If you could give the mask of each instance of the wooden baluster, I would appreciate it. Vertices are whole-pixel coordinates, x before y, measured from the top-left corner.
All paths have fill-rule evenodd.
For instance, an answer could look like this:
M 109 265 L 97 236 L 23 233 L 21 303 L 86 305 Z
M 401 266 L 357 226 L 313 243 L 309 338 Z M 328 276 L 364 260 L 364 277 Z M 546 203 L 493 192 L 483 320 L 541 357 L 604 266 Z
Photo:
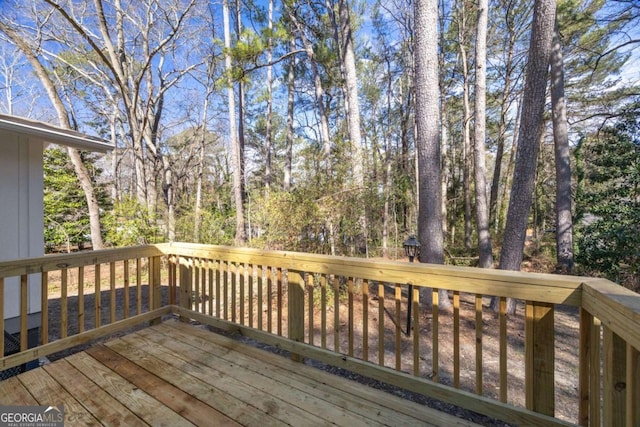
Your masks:
M 249 327 L 253 328 L 254 326 L 254 267 L 253 263 L 247 266 L 248 270 L 248 277 L 247 275 L 248 281 L 248 323 Z
M 110 323 L 114 323 L 116 320 L 116 267 L 115 262 L 110 262 Z
M 306 288 L 307 290 L 307 302 L 308 338 L 308 344 L 314 345 L 314 283 L 314 279 L 312 274 L 306 272 L 307 284 Z
M 245 268 L 244 264 L 238 264 L 237 268 L 239 269 L 238 273 L 239 277 L 239 324 L 244 325 L 245 323 L 244 319 L 245 313 L 245 306 L 244 308 L 245 300 L 245 291 L 244 287 L 245 283 L 244 276 L 245 272 Z M 278 326 L 281 333 L 281 325 Z
M 4 284 L 5 280 L 4 277 L 0 277 L 0 331 L 5 331 L 4 322 L 4 304 L 5 298 L 4 289 Z M 5 353 L 4 342 L 4 336 L 0 341 L 0 358 L 4 357 Z M 43 277 L 46 276 L 46 273 L 43 273 Z M 43 291 L 43 295 L 47 295 L 44 293 Z
M 272 273 L 271 267 L 267 267 L 266 271 L 267 289 L 267 331 L 272 334 L 272 314 L 273 316 L 272 309 L 272 276 L 271 271 Z
M 216 317 L 221 318 L 221 301 L 223 297 L 221 293 L 221 280 L 223 280 L 224 274 L 222 273 L 223 263 L 222 261 L 217 261 L 216 270 L 215 296 L 216 300 Z
M 355 321 L 354 316 L 354 278 L 349 276 L 348 281 L 348 355 L 353 357 L 354 353 L 354 326 Z
M 554 417 L 555 389 L 554 371 L 555 367 L 554 318 L 554 308 L 552 304 L 527 301 L 525 311 L 525 401 L 527 409 Z
M 129 274 L 129 260 L 123 260 L 124 286 L 124 300 L 123 315 L 125 319 L 129 318 L 130 295 L 129 294 L 130 279 Z
M 412 303 L 413 305 L 413 317 L 412 321 L 413 325 L 413 374 L 416 376 L 420 376 L 420 360 L 419 356 L 420 352 L 420 343 L 419 304 L 419 287 L 413 287 Z
M 208 302 L 208 313 L 210 316 L 214 316 L 214 299 L 217 300 L 217 296 L 214 292 L 214 284 L 215 276 L 217 271 L 215 261 L 209 259 L 208 264 L 208 291 L 209 295 Z
M 368 362 L 369 356 L 369 352 L 368 321 L 369 299 L 369 286 L 368 282 L 365 278 L 362 282 L 362 308 L 363 312 L 362 327 L 362 359 Z
M 455 388 L 460 388 L 460 295 L 459 291 L 454 291 L 453 294 L 453 384 Z
M 48 296 L 48 272 L 43 272 L 41 276 L 41 341 L 40 339 L 42 345 L 49 343 L 49 332 L 48 328 L 49 324 L 48 313 L 49 313 Z M 4 302 L 0 300 L 0 310 L 4 310 Z M 4 292 L 0 292 L 1 295 L 0 298 L 4 298 Z M 0 279 L 4 285 L 4 279 L 0 278 Z M 4 319 L 4 315 L 1 316 L 3 323 Z M 4 330 L 4 326 L 0 329 Z M 4 355 L 4 351 L 0 354 Z
M 201 261 L 199 258 L 194 258 L 193 261 L 194 286 L 194 291 L 192 296 L 192 300 L 193 304 L 191 309 L 196 312 L 200 312 L 200 304 L 201 300 L 200 285 Z
M 478 294 L 475 297 L 475 327 L 476 349 L 476 359 L 475 363 L 476 373 L 476 386 L 475 391 L 477 395 L 482 395 L 483 389 L 483 356 L 482 358 L 483 350 L 483 318 L 482 295 Z
M 101 264 L 95 264 L 94 267 L 94 328 L 97 328 L 101 326 Z
M 401 370 L 401 305 L 401 287 L 398 283 L 395 286 L 395 306 L 396 310 L 395 317 L 395 370 Z
M 201 275 L 201 313 L 206 315 L 207 309 L 207 283 L 208 263 L 206 259 L 200 259 Z M 209 296 L 210 299 L 210 293 Z
M 224 320 L 229 320 L 229 308 L 228 304 L 229 294 L 229 263 L 223 260 L 223 271 L 222 269 L 223 275 L 222 287 L 223 293 L 223 304 Z
M 20 284 L 20 292 L 21 296 L 20 303 L 20 351 L 25 351 L 28 347 L 28 289 L 28 275 L 21 275 Z
M 507 305 L 507 301 L 506 297 L 501 297 L 499 303 L 499 316 L 500 340 L 499 344 L 500 350 L 499 360 L 500 382 L 500 401 L 507 404 L 508 394 L 508 372 L 507 363 L 508 357 L 507 350 L 508 346 L 507 323 L 507 317 L 506 313 Z
M 321 295 L 321 347 L 325 349 L 327 348 L 327 306 L 326 302 L 327 292 L 327 278 L 325 275 L 321 275 L 320 279 Z
M 279 266 L 276 271 L 277 295 L 277 331 L 279 336 L 282 336 L 283 330 L 282 332 L 283 312 L 283 293 L 282 274 L 282 270 Z
M 264 329 L 263 324 L 263 288 L 264 280 L 263 282 L 264 274 L 264 270 L 263 266 L 257 265 L 257 293 L 258 291 L 257 300 L 257 320 L 258 324 L 257 327 L 260 331 Z
M 230 263 L 231 287 L 231 302 L 232 320 L 233 324 L 237 322 L 237 282 L 239 271 L 239 267 L 237 263 Z
M 378 288 L 378 364 L 381 366 L 385 366 L 385 308 L 384 304 L 385 298 L 385 287 L 383 283 L 379 281 Z
M 170 255 L 167 260 L 168 260 L 168 270 L 169 302 L 170 306 L 175 304 L 175 272 L 174 268 L 175 264 L 175 260 L 173 255 Z M 128 265 L 128 259 L 124 262 Z M 128 272 L 127 275 L 128 277 Z
M 136 262 L 136 292 L 137 314 L 142 314 L 142 266 L 141 259 L 137 257 Z
M 437 383 L 439 379 L 439 298 L 438 289 L 432 287 L 432 380 Z M 415 334 L 415 325 L 414 327 L 414 336 Z
M 337 276 L 333 276 L 334 301 L 334 347 L 334 351 L 340 353 L 340 311 L 339 313 L 340 303 L 339 299 L 340 291 L 340 278 Z
M 60 308 L 61 312 L 60 323 L 60 338 L 66 338 L 68 334 L 68 270 L 64 267 L 61 271 L 61 295 Z

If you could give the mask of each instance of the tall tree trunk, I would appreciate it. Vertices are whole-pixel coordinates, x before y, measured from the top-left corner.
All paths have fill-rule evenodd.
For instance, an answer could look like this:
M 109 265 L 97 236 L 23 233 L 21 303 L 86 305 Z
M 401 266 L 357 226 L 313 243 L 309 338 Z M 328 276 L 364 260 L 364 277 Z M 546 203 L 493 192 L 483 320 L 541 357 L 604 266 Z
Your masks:
M 418 228 L 419 239 L 423 244 L 420 255 L 420 262 L 444 264 L 444 247 L 442 227 L 441 190 L 441 167 L 439 129 L 440 124 L 439 109 L 438 42 L 437 28 L 438 12 L 438 0 L 415 0 L 415 68 L 416 120 L 417 133 L 416 144 L 418 167 L 419 195 Z M 444 291 L 439 300 L 441 308 L 448 308 L 451 304 Z
M 193 236 L 195 244 L 200 242 L 200 231 L 202 220 L 201 214 L 202 206 L 202 195 L 204 168 L 206 144 L 209 97 L 213 83 L 209 78 L 206 83 L 208 83 L 203 104 L 202 122 L 199 128 L 198 137 L 198 161 L 196 173 L 196 190 L 194 208 L 194 221 Z M 207 76 L 213 77 L 210 72 Z
M 555 0 L 535 0 L 534 13 L 525 81 L 523 102 L 514 173 L 499 266 L 503 270 L 519 270 L 521 266 L 532 199 L 539 148 L 544 122 L 543 117 L 545 102 L 549 63 L 555 18 L 556 4 Z M 509 308 L 510 313 L 516 310 L 512 301 Z
M 442 189 L 442 201 L 441 205 L 442 213 L 442 222 L 443 238 L 445 242 L 448 232 L 448 214 L 447 193 L 449 181 L 449 174 L 447 173 L 448 163 L 448 147 L 449 143 L 448 134 L 448 113 L 445 92 L 444 71 L 445 63 L 445 31 L 439 31 L 439 54 L 438 58 L 439 70 L 439 88 L 441 92 L 440 97 L 440 115 L 441 119 L 440 126 L 442 169 L 442 179 L 441 183 Z M 440 4 L 438 17 L 439 21 L 439 25 L 441 29 L 445 28 L 445 22 L 447 18 L 445 14 L 444 0 L 439 0 Z
M 236 210 L 236 222 L 235 241 L 236 245 L 244 245 L 246 240 L 244 212 L 243 181 L 243 166 L 242 151 L 240 145 L 236 124 L 235 97 L 233 85 L 231 78 L 232 66 L 231 57 L 228 51 L 231 47 L 230 24 L 228 0 L 223 0 L 223 19 L 225 48 L 227 51 L 225 54 L 225 67 L 228 74 L 227 87 L 228 104 L 229 112 L 229 133 L 232 155 L 232 160 L 234 164 L 233 177 L 233 191 Z
M 120 163 L 117 143 L 118 139 L 117 125 L 118 109 L 115 104 L 109 118 L 111 141 L 114 148 L 111 154 L 113 180 L 112 185 L 112 200 L 114 203 L 121 201 L 121 186 L 119 170 L 119 163 Z
M 392 102 L 392 77 L 391 62 L 389 55 L 385 55 L 385 60 L 387 68 L 386 109 L 387 109 L 386 120 L 384 151 L 384 194 L 383 223 L 382 232 L 382 255 L 385 260 L 389 258 L 388 246 L 389 234 L 390 212 L 390 197 L 392 182 L 391 174 L 392 170 L 391 165 L 392 129 L 392 119 L 391 114 Z
M 556 176 L 556 236 L 557 262 L 566 272 L 571 271 L 573 264 L 573 238 L 571 204 L 571 177 L 570 154 L 568 139 L 566 102 L 564 91 L 564 79 L 562 47 L 556 19 L 551 57 L 551 94 L 553 118 Z
M 243 220 L 244 218 L 244 203 L 246 199 L 245 184 L 245 137 L 246 95 L 244 83 L 241 79 L 238 83 L 238 139 L 239 157 L 240 161 L 239 164 L 241 168 L 241 176 L 240 183 L 241 189 L 240 194 L 242 199 L 243 211 Z M 235 0 L 235 6 L 236 18 L 235 22 L 236 26 L 236 41 L 241 41 L 242 30 L 241 7 L 240 0 Z M 241 244 L 244 244 L 246 240 L 246 233 L 243 228 L 242 239 L 235 238 L 241 241 Z
M 347 101 L 346 105 L 347 109 L 348 125 L 352 154 L 353 177 L 358 196 L 359 223 L 364 242 L 366 255 L 368 255 L 368 231 L 367 218 L 365 212 L 365 194 L 364 157 L 362 145 L 361 122 L 358 94 L 358 83 L 353 42 L 353 37 L 350 16 L 350 7 L 347 0 L 339 0 L 339 12 L 341 28 L 340 34 L 342 43 L 341 47 L 342 59 L 344 67 L 345 85 Z
M 487 200 L 485 146 L 486 122 L 486 52 L 488 17 L 488 0 L 478 0 L 478 16 L 476 34 L 476 53 L 475 68 L 476 72 L 475 91 L 475 125 L 474 132 L 475 166 L 476 210 L 479 253 L 479 267 L 484 268 L 493 268 L 493 260 L 491 240 L 489 228 L 489 213 Z
M 364 173 L 364 158 L 362 146 L 360 111 L 358 95 L 358 80 L 357 76 L 351 24 L 350 17 L 350 8 L 347 0 L 339 0 L 339 12 L 341 27 L 341 39 L 342 43 L 341 50 L 344 67 L 346 92 L 348 103 L 348 125 L 354 162 L 353 163 L 353 170 L 354 182 L 361 192 L 365 185 Z
M 272 153 L 272 89 L 273 84 L 272 71 L 273 66 L 271 65 L 273 54 L 273 39 L 272 35 L 273 25 L 273 0 L 269 0 L 268 7 L 268 27 L 269 33 L 268 37 L 267 60 L 267 90 L 266 135 L 266 145 L 265 149 L 266 153 L 265 166 L 265 187 L 267 191 L 269 190 L 271 185 Z
M 464 202 L 464 245 L 466 249 L 470 249 L 472 245 L 471 240 L 471 235 L 472 231 L 471 226 L 472 219 L 471 206 L 471 184 L 470 180 L 471 168 L 471 139 L 470 132 L 471 117 L 470 96 L 470 80 L 468 68 L 467 44 L 466 35 L 467 27 L 466 12 L 466 5 L 463 1 L 459 6 L 458 17 L 458 25 L 459 29 L 458 40 L 463 77 L 463 148 L 462 152 L 463 162 L 463 180 Z
M 286 143 L 286 154 L 284 170 L 284 191 L 291 191 L 292 181 L 292 165 L 294 134 L 294 109 L 295 75 L 295 66 L 296 62 L 295 55 L 292 55 L 288 65 L 287 78 L 287 120 Z M 296 47 L 296 42 L 294 37 L 291 37 L 290 46 L 291 51 L 294 51 Z M 293 25 L 291 31 L 293 34 Z
M 59 124 L 62 128 L 72 129 L 67 110 L 60 96 L 55 87 L 54 83 L 34 51 L 24 38 L 16 32 L 4 22 L 0 21 L 0 31 L 6 34 L 13 44 L 15 44 L 22 52 L 30 63 L 44 88 L 57 113 Z M 90 228 L 90 232 L 93 249 L 101 249 L 105 246 L 101 235 L 100 218 L 100 211 L 93 183 L 88 170 L 82 160 L 78 150 L 67 146 L 67 150 L 74 168 L 77 177 L 84 192 L 89 212 Z

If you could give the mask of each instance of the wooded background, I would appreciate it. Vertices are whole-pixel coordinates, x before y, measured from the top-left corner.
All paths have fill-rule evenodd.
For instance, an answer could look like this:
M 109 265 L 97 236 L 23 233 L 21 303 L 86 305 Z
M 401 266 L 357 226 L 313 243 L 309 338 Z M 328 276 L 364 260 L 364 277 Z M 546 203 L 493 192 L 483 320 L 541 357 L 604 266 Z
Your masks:
M 113 142 L 115 150 L 106 157 L 51 147 L 45 157 L 45 240 L 49 249 L 76 247 L 90 240 L 94 248 L 174 240 L 362 256 L 397 257 L 405 238 L 415 233 L 422 242 L 422 262 L 457 262 L 519 270 L 523 260 L 534 269 L 601 274 L 636 287 L 640 249 L 639 54 L 640 3 L 632 0 L 414 0 L 281 0 L 69 1 L 35 0 L 0 2 L 0 110 L 95 134 Z M 554 260 L 548 265 L 536 265 L 538 259 Z

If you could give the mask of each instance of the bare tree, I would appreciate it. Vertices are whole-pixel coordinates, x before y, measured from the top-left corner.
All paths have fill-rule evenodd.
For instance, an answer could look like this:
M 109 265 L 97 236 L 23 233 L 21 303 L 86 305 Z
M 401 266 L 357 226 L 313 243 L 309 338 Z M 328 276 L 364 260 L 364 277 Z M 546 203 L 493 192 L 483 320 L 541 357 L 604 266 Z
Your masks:
M 30 45 L 24 35 L 15 31 L 14 27 L 0 18 L 0 31 L 4 33 L 20 50 L 25 56 L 40 81 L 44 87 L 53 106 L 57 114 L 60 127 L 68 129 L 73 129 L 69 117 L 69 112 L 66 107 L 61 96 L 56 89 L 54 81 L 37 54 L 38 51 L 36 47 Z M 67 150 L 74 168 L 77 177 L 84 192 L 88 207 L 90 224 L 90 232 L 93 249 L 101 249 L 105 246 L 101 235 L 100 220 L 100 212 L 96 195 L 94 190 L 94 186 L 87 168 L 84 164 L 78 150 L 68 146 Z

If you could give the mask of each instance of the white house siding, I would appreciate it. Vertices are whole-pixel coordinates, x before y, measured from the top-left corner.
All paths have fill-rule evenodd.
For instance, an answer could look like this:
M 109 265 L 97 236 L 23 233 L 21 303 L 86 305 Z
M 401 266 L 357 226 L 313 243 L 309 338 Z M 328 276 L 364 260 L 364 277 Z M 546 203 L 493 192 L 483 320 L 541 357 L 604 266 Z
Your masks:
M 44 255 L 43 192 L 43 141 L 37 138 L 0 130 L 0 261 L 20 258 L 37 257 Z M 19 278 L 7 278 L 5 282 L 5 319 L 9 319 L 6 324 L 7 331 L 12 333 L 17 331 L 20 302 Z M 29 275 L 29 292 L 28 311 L 30 315 L 41 312 L 40 274 Z M 38 326 L 38 316 L 30 316 L 29 328 Z

